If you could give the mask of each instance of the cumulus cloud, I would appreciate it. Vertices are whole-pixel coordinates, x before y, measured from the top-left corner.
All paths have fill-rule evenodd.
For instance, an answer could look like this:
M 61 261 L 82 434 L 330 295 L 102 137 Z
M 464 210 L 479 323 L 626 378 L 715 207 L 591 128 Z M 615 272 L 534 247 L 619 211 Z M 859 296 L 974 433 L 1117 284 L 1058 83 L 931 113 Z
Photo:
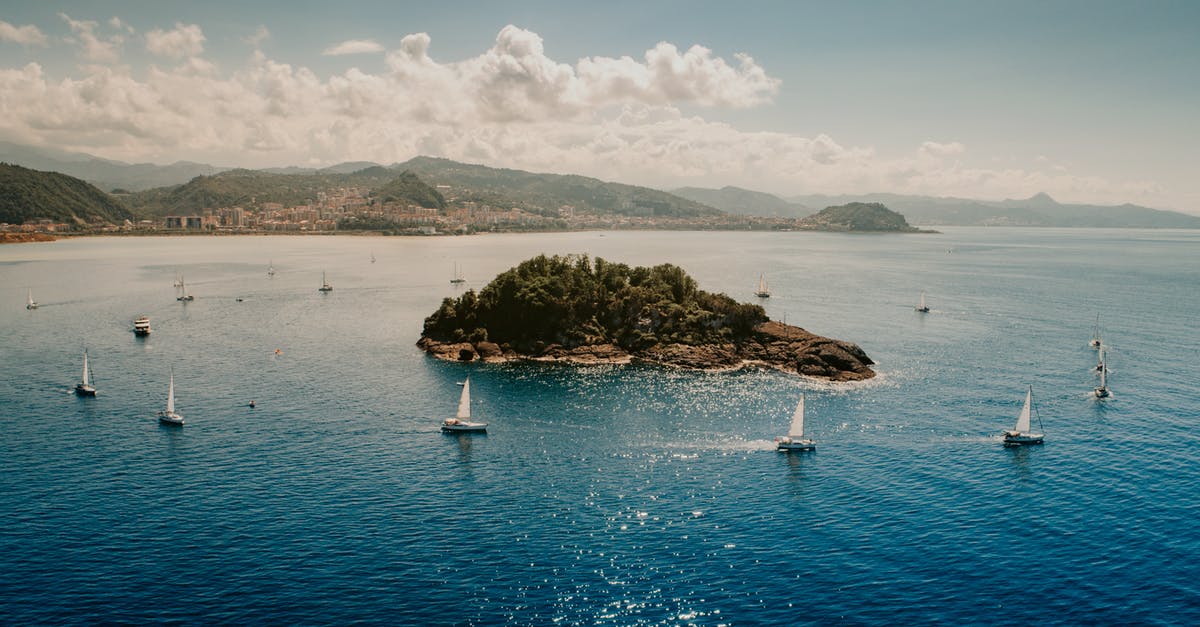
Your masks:
M 79 44 L 80 48 L 80 55 L 87 60 L 97 62 L 116 62 L 119 58 L 118 48 L 124 43 L 124 36 L 116 34 L 105 37 L 97 34 L 98 23 L 94 21 L 88 21 L 74 20 L 64 13 L 59 12 L 59 17 L 67 23 L 73 35 L 67 38 L 67 42 Z
M 249 44 L 255 48 L 260 48 L 263 43 L 270 38 L 270 32 L 265 25 L 259 25 L 253 34 L 242 39 L 244 42 Z
M 322 55 L 329 56 L 335 56 L 383 52 L 385 50 L 382 45 L 372 40 L 347 40 L 333 46 L 331 46 L 322 51 Z
M 324 77 L 304 67 L 273 59 L 257 48 L 243 67 L 224 72 L 199 56 L 204 40 L 199 27 L 178 25 L 172 31 L 153 31 L 158 54 L 186 58 L 174 68 L 152 67 L 137 75 L 126 66 L 82 66 L 71 78 L 51 77 L 37 63 L 0 68 L 0 135 L 124 160 L 164 162 L 185 159 L 259 167 L 306 161 L 325 164 L 356 159 L 390 163 L 422 154 L 530 170 L 580 174 L 657 187 L 731 184 L 780 193 L 879 191 L 982 197 L 1028 196 L 1041 190 L 1062 198 L 1143 197 L 1154 189 L 1146 182 L 1114 183 L 1037 163 L 1027 169 L 970 167 L 967 146 L 948 138 L 929 139 L 903 154 L 881 155 L 873 147 L 848 145 L 831 136 L 749 131 L 686 111 L 747 107 L 770 100 L 781 84 L 748 56 L 737 55 L 732 63 L 697 45 L 685 50 L 664 42 L 638 56 L 590 57 L 569 64 L 549 57 L 539 34 L 513 26 L 505 27 L 482 53 L 459 61 L 440 61 L 431 56 L 433 40 L 426 32 L 407 35 L 385 57 L 385 67 L 373 73 L 354 68 Z M 77 38 L 97 27 L 77 22 Z
M 5 41 L 12 42 L 24 45 L 45 46 L 47 43 L 47 38 L 41 30 L 33 25 L 15 26 L 5 21 L 0 20 L 0 41 Z
M 178 59 L 197 56 L 203 52 L 203 45 L 206 40 L 201 28 L 197 25 L 176 23 L 175 28 L 168 31 L 157 29 L 147 32 L 145 36 L 147 50 L 152 53 L 161 56 Z

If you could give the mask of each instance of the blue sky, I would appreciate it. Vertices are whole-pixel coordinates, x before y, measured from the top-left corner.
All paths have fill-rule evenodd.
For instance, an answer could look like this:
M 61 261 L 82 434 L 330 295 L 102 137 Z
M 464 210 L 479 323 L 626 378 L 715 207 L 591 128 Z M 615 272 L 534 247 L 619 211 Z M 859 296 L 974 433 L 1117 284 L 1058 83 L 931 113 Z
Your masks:
M 0 139 L 76 150 L 127 161 L 193 160 L 225 165 L 323 164 L 346 160 L 399 161 L 421 153 L 510 167 L 579 173 L 657 187 L 738 185 L 782 194 L 887 191 L 990 198 L 1023 197 L 1044 190 L 1062 201 L 1129 202 L 1200 212 L 1200 115 L 1200 2 L 754 2 L 436 2 L 49 2 L 0 4 L 0 106 Z M 363 53 L 322 54 L 352 40 Z

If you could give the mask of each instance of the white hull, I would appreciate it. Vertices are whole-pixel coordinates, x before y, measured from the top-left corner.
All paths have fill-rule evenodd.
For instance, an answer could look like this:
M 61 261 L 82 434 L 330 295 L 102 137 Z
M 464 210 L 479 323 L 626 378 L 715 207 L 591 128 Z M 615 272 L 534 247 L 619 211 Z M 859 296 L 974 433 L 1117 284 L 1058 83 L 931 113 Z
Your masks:
M 1004 446 L 1015 446 L 1039 444 L 1044 444 L 1044 434 L 1021 433 L 1013 432 L 1006 432 L 1004 438 Z
M 184 426 L 184 418 L 180 415 L 174 412 L 160 412 L 158 415 L 158 421 L 162 424 L 172 426 Z
M 457 432 L 486 432 L 487 423 L 481 423 L 462 421 L 455 419 L 448 419 L 441 425 L 441 430 L 448 433 Z
M 815 441 L 806 439 L 802 440 L 793 440 L 786 438 L 777 439 L 777 451 L 787 452 L 798 451 L 810 451 L 815 450 L 816 446 Z

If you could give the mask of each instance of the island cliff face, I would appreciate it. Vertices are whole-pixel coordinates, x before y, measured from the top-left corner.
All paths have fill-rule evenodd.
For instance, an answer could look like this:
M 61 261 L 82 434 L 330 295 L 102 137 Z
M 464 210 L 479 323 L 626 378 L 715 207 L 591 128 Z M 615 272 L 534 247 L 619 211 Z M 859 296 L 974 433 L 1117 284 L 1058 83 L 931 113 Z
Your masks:
M 582 364 L 650 363 L 698 370 L 727 369 L 756 365 L 837 381 L 853 381 L 873 378 L 872 360 L 855 344 L 819 336 L 797 327 L 770 321 L 760 306 L 738 303 L 726 295 L 703 292 L 680 268 L 667 264 L 649 268 L 636 268 L 575 255 L 562 257 L 537 256 L 500 275 L 477 294 L 471 290 L 457 299 L 446 298 L 437 312 L 426 319 L 419 347 L 438 358 L 457 361 L 507 362 L 520 360 Z

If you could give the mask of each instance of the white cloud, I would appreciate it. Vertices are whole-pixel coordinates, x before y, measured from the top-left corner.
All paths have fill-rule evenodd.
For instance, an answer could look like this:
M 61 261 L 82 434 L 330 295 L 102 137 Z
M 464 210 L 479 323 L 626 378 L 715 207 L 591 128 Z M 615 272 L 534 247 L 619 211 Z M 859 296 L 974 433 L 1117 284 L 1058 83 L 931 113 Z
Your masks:
M 385 50 L 382 45 L 372 40 L 347 40 L 325 49 L 321 54 L 327 56 L 334 56 L 383 52 Z
M 59 12 L 59 17 L 67 23 L 74 36 L 66 39 L 71 43 L 77 43 L 80 47 L 80 54 L 84 59 L 96 62 L 115 63 L 119 58 L 118 48 L 124 43 L 124 37 L 119 34 L 104 37 L 97 35 L 96 30 L 99 25 L 96 21 L 86 21 L 74 20 L 64 13 Z
M 33 25 L 15 26 L 5 21 L 0 20 L 0 41 L 7 41 L 29 46 L 43 46 L 47 45 L 47 38 L 41 30 Z
M 263 25 L 259 25 L 253 35 L 243 38 L 244 42 L 249 44 L 256 49 L 260 48 L 263 42 L 264 42 L 270 38 L 270 31 Z
M 432 39 L 426 32 L 407 35 L 386 56 L 386 68 L 375 73 L 353 68 L 326 78 L 256 50 L 243 67 L 225 72 L 196 55 L 204 42 L 201 29 L 177 25 L 173 31 L 156 31 L 162 54 L 187 57 L 175 68 L 153 66 L 138 76 L 125 66 L 82 66 L 74 77 L 52 78 L 36 63 L 9 68 L 0 63 L 0 136 L 133 161 L 193 160 L 250 167 L 363 160 L 391 163 L 423 154 L 531 170 L 582 174 L 654 187 L 736 185 L 784 194 L 878 191 L 980 197 L 1026 197 L 1042 190 L 1063 199 L 1146 198 L 1161 193 L 1151 182 L 1109 182 L 1036 162 L 1033 169 L 967 166 L 972 156 L 962 143 L 944 138 L 916 144 L 904 155 L 882 155 L 870 146 L 849 146 L 824 133 L 809 137 L 779 132 L 750 132 L 682 110 L 747 107 L 771 99 L 781 84 L 746 55 L 731 64 L 696 45 L 686 51 L 661 43 L 639 57 L 591 57 L 569 64 L 548 57 L 538 34 L 509 25 L 481 55 L 445 63 L 430 57 Z M 95 24 L 77 28 L 77 34 L 95 31 Z
M 176 23 L 175 28 L 169 31 L 155 29 L 145 33 L 146 49 L 153 54 L 177 59 L 196 56 L 203 52 L 203 45 L 206 40 L 201 28 L 197 25 Z

